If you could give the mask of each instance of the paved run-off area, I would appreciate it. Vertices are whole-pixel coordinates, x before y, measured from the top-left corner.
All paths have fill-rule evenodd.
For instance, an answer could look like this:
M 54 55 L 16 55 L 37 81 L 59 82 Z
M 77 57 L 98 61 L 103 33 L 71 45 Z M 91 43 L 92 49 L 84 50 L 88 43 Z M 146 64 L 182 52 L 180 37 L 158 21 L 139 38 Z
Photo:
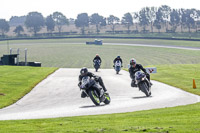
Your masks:
M 191 94 L 181 90 L 159 82 L 153 81 L 152 92 L 152 97 L 146 97 L 145 94 L 138 90 L 138 88 L 133 88 L 130 86 L 131 80 L 128 72 L 122 70 L 118 76 L 114 70 L 115 69 L 100 69 L 99 72 L 95 72 L 94 69 L 90 69 L 89 71 L 97 75 L 101 76 L 110 95 L 111 99 L 111 103 L 108 105 L 100 104 L 103 106 L 95 106 L 89 98 L 82 99 L 80 96 L 81 92 L 78 86 L 78 76 L 81 69 L 75 69 L 61 68 L 40 83 L 28 94 L 16 103 L 10 106 L 0 110 L 0 120 L 28 119 L 47 118 L 74 116 L 87 115 L 104 114 L 117 113 L 128 112 L 158 108 L 170 107 L 195 103 L 200 101 L 200 97 L 196 95 Z

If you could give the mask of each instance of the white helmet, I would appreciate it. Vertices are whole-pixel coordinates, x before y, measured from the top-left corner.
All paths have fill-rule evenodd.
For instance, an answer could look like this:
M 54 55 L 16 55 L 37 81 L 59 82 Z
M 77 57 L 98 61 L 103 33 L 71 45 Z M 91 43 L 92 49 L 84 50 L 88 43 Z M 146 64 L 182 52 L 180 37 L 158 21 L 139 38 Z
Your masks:
M 131 66 L 136 64 L 136 59 L 133 58 L 130 60 L 130 64 Z

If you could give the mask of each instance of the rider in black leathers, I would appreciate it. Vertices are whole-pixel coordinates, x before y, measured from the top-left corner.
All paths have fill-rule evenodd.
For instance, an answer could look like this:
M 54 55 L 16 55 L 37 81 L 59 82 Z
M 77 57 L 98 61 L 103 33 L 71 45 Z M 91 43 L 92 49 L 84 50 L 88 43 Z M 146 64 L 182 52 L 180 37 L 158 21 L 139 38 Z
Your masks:
M 140 64 L 137 64 L 135 59 L 133 57 L 130 61 L 130 66 L 129 70 L 130 76 L 132 80 L 131 85 L 133 87 L 137 87 L 137 85 L 135 83 L 135 73 L 138 71 L 142 70 L 145 74 L 148 80 L 150 81 L 150 76 L 147 72 L 145 68 L 142 68 L 144 67 Z M 151 85 L 151 82 L 150 83 Z
M 101 77 L 94 74 L 90 72 L 87 71 L 89 70 L 85 67 L 83 67 L 80 72 L 79 78 L 79 82 L 78 86 L 80 87 L 82 78 L 85 76 L 89 76 L 90 78 L 93 77 L 94 77 L 95 81 L 98 82 L 99 82 L 99 83 L 102 87 L 105 93 L 107 90 L 108 89 L 106 89 L 102 79 Z M 83 92 L 82 91 L 81 97 L 84 98 L 86 97 L 86 94 Z
M 119 60 L 121 63 L 122 64 L 123 63 L 121 58 L 119 57 L 121 56 L 118 56 L 114 59 L 113 63 L 114 65 L 113 66 L 114 68 L 115 62 Z M 122 67 L 123 67 L 123 66 L 122 65 Z
M 94 60 L 100 60 L 100 64 L 102 61 L 99 55 L 97 53 L 93 60 L 94 63 Z

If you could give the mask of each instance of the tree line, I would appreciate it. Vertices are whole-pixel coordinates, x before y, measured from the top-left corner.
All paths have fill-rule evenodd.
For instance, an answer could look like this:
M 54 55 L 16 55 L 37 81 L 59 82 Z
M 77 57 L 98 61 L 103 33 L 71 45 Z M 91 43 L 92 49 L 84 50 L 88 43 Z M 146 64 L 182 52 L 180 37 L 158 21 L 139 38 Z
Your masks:
M 116 16 L 112 15 L 106 18 L 102 16 L 97 13 L 95 13 L 90 16 L 86 13 L 82 13 L 78 14 L 76 19 L 68 19 L 65 15 L 60 12 L 55 12 L 44 18 L 41 13 L 37 12 L 29 12 L 27 16 L 23 16 L 23 20 L 24 24 L 29 31 L 34 33 L 35 37 L 42 27 L 46 26 L 48 33 L 53 33 L 56 27 L 60 35 L 64 26 L 69 24 L 70 21 L 74 20 L 73 22 L 78 29 L 79 27 L 82 35 L 86 34 L 85 29 L 91 25 L 94 25 L 96 29 L 96 33 L 99 34 L 101 27 L 108 25 L 111 27 L 110 33 L 116 33 L 116 25 L 123 25 L 127 28 L 126 32 L 129 34 L 132 33 L 130 29 L 134 24 L 136 28 L 135 28 L 134 32 L 136 33 L 139 31 L 138 26 L 142 27 L 142 31 L 140 31 L 144 33 L 149 32 L 154 32 L 155 27 L 159 33 L 162 28 L 165 28 L 166 32 L 176 32 L 178 26 L 182 27 L 181 28 L 181 32 L 183 32 L 183 29 L 188 29 L 189 33 L 193 27 L 198 33 L 198 28 L 200 25 L 200 10 L 194 9 L 173 9 L 166 5 L 158 7 L 144 7 L 138 12 L 129 13 L 125 13 L 121 19 Z M 2 36 L 4 37 L 6 33 L 10 30 L 10 26 L 8 22 L 4 19 L 0 19 L 0 31 Z M 24 30 L 22 25 L 18 25 L 13 32 L 15 32 L 19 36 Z M 18 17 L 12 17 L 12 19 L 16 19 Z M 146 29 L 150 26 L 150 31 Z

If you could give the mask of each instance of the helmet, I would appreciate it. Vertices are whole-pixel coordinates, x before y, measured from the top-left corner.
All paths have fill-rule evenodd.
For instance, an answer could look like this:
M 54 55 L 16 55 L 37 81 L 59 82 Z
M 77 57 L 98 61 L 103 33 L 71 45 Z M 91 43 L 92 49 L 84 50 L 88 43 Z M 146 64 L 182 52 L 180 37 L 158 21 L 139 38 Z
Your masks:
M 133 57 L 130 61 L 130 65 L 132 66 L 136 64 L 136 61 Z
M 88 71 L 89 70 L 85 67 L 83 67 L 80 71 L 81 76 L 83 76 L 87 75 Z
M 120 56 L 117 56 L 117 58 L 120 58 Z

